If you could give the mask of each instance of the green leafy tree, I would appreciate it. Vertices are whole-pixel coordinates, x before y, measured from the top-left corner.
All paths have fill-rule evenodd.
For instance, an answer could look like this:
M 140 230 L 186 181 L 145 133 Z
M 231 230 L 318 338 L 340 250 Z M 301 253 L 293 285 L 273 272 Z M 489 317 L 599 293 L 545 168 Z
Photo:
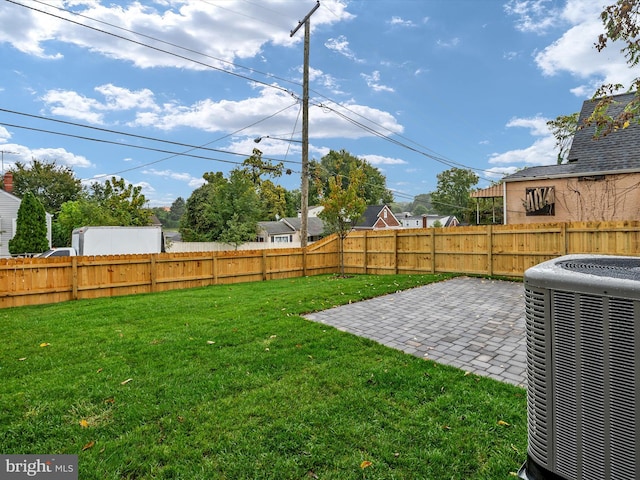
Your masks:
M 147 201 L 144 195 L 141 193 L 142 187 L 126 183 L 124 179 L 113 177 L 103 184 L 95 183 L 91 185 L 91 197 L 116 221 L 116 225 L 127 226 L 144 226 L 149 225 L 151 215 L 151 211 L 145 207 Z
M 429 213 L 429 211 L 427 207 L 421 204 L 419 204 L 413 209 L 412 213 L 414 216 L 418 216 L 425 215 Z
M 240 168 L 231 171 L 227 180 L 221 172 L 211 173 L 206 173 L 202 176 L 207 182 L 193 192 L 187 201 L 185 211 L 180 224 L 180 231 L 184 241 L 221 241 L 237 245 L 255 239 L 257 231 L 257 226 L 262 210 L 260 198 L 256 191 L 256 187 L 251 178 Z
M 14 237 L 10 239 L 8 244 L 9 252 L 13 255 L 35 254 L 46 251 L 49 247 L 49 243 L 47 233 L 47 226 L 46 213 L 43 206 L 33 193 L 27 192 L 23 197 L 17 213 L 16 230 Z
M 393 195 L 386 185 L 386 178 L 380 171 L 365 160 L 354 156 L 345 150 L 336 151 L 332 150 L 318 162 L 314 160 L 310 162 L 310 171 L 315 179 L 310 184 L 309 204 L 321 204 L 321 199 L 329 194 L 329 181 L 330 177 L 341 179 L 343 188 L 346 188 L 350 178 L 351 170 L 361 170 L 365 176 L 361 186 L 362 192 L 362 197 L 367 205 L 389 204 L 393 202 Z
M 249 178 L 254 185 L 262 206 L 262 211 L 260 215 L 260 219 L 265 220 L 275 220 L 286 216 L 289 211 L 287 202 L 286 189 L 276 184 L 271 180 L 276 178 L 281 177 L 284 171 L 284 167 L 282 162 L 274 164 L 262 158 L 262 152 L 256 148 L 251 156 L 243 162 L 243 166 L 238 170 Z
M 185 200 L 181 197 L 178 197 L 172 204 L 170 208 L 169 215 L 169 225 L 171 228 L 175 228 L 179 226 L 180 219 L 184 213 L 186 206 Z
M 640 0 L 618 0 L 614 3 L 605 7 L 601 14 L 601 18 L 606 32 L 600 34 L 595 48 L 600 52 L 610 45 L 622 45 L 621 51 L 626 59 L 627 65 L 631 68 L 637 67 L 640 62 L 640 26 L 638 22 L 640 15 Z M 601 98 L 586 124 L 596 126 L 596 136 L 609 134 L 617 130 L 626 128 L 632 123 L 640 123 L 640 77 L 636 77 L 628 88 L 629 93 L 635 91 L 635 98 L 625 106 L 623 110 L 614 116 L 610 115 L 608 110 L 613 101 L 612 95 L 625 87 L 621 84 L 604 84 L 595 92 L 594 99 Z
M 367 206 L 364 196 L 364 188 L 365 172 L 360 169 L 352 169 L 346 182 L 340 174 L 328 178 L 328 194 L 324 196 L 321 204 L 325 207 L 319 216 L 324 222 L 328 233 L 336 233 L 339 239 L 340 270 L 343 277 L 345 273 L 344 258 L 344 240 L 353 227 L 359 221 Z
M 472 211 L 471 199 L 470 194 L 472 187 L 478 183 L 479 177 L 472 170 L 453 168 L 442 172 L 437 175 L 437 190 L 431 194 L 431 200 L 434 207 L 440 214 L 447 215 L 455 215 L 457 218 L 469 221 Z
M 432 202 L 431 195 L 430 193 L 423 193 L 415 196 L 413 201 L 410 206 L 409 210 L 415 215 L 419 215 L 431 213 L 435 213 Z
M 85 226 L 116 226 L 121 225 L 118 219 L 112 216 L 108 210 L 102 207 L 96 200 L 89 198 L 82 198 L 75 201 L 70 201 L 63 204 L 55 223 L 54 231 L 56 232 L 54 245 L 59 247 L 66 246 L 70 246 L 71 242 L 72 231 L 77 228 Z
M 30 191 L 40 202 L 47 212 L 55 216 L 64 202 L 78 199 L 82 193 L 82 185 L 80 180 L 76 178 L 74 172 L 69 167 L 57 165 L 55 161 L 45 162 L 33 159 L 29 165 L 17 161 L 12 169 L 14 186 L 14 193 L 21 198 Z
M 557 165 L 561 164 L 565 162 L 567 156 L 571 146 L 573 138 L 577 130 L 579 113 L 577 112 L 567 116 L 562 115 L 553 120 L 548 121 L 547 124 L 556 140 L 556 147 L 559 149 L 557 157 Z
M 85 226 L 144 226 L 149 225 L 152 213 L 149 209 L 145 208 L 146 199 L 141 192 L 141 187 L 135 187 L 130 184 L 126 184 L 124 180 L 113 177 L 103 184 L 95 182 L 87 189 L 79 199 L 64 203 L 54 223 L 55 241 L 53 242 L 55 246 L 68 246 L 71 241 L 71 236 L 73 229 Z
M 185 211 L 181 219 L 179 229 L 183 240 L 189 242 L 197 242 L 214 241 L 215 237 L 220 234 L 215 225 L 210 213 L 214 199 L 214 193 L 226 180 L 221 172 L 208 172 L 203 175 L 206 183 L 194 190 L 186 202 Z

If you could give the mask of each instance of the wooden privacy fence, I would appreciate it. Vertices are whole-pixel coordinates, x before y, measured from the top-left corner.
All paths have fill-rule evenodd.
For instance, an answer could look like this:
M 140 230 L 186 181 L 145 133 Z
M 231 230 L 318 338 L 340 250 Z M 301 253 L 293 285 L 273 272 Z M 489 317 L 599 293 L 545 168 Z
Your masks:
M 0 259 L 0 308 L 120 295 L 154 292 L 203 286 L 332 273 L 339 272 L 339 238 L 331 236 L 306 248 L 244 251 L 172 253 L 144 255 L 51 258 Z M 543 261 L 567 254 L 580 253 L 636 256 L 640 254 L 640 221 L 613 222 L 554 223 L 531 225 L 507 225 L 352 232 L 344 241 L 345 273 L 391 274 L 460 273 L 521 277 L 526 269 Z

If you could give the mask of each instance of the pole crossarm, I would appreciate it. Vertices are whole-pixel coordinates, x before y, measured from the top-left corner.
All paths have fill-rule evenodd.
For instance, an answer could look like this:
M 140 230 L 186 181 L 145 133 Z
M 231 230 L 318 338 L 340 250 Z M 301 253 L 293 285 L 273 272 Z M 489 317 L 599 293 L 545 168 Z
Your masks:
M 303 20 L 299 21 L 298 25 L 290 32 L 290 37 L 293 37 L 298 30 L 309 20 L 312 15 L 320 6 L 320 0 L 317 0 L 317 4 L 313 7 L 311 11 L 305 16 Z

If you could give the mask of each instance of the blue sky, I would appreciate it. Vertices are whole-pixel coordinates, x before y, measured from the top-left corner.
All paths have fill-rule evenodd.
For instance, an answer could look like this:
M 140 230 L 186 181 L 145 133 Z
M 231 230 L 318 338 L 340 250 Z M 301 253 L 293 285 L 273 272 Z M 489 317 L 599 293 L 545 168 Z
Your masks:
M 266 138 L 256 145 L 258 135 L 300 140 L 303 48 L 303 28 L 291 39 L 290 32 L 317 3 L 313 0 L 163 0 L 134 2 L 119 0 L 5 0 L 0 5 L 0 143 L 5 171 L 16 161 L 47 160 L 71 167 L 82 181 L 102 181 L 113 174 L 141 187 L 151 206 L 169 206 L 179 195 L 185 199 L 201 184 L 203 172 L 231 170 L 259 147 L 265 157 L 284 161 L 292 173 L 277 180 L 288 189 L 300 188 L 300 143 Z M 436 189 L 438 173 L 451 167 L 472 168 L 481 177 L 480 188 L 522 167 L 555 163 L 557 151 L 545 121 L 576 112 L 602 82 L 629 83 L 633 75 L 615 45 L 598 54 L 594 45 L 603 28 L 599 15 L 607 0 L 323 0 L 311 19 L 310 70 L 310 158 L 319 159 L 331 149 L 343 149 L 372 163 L 383 172 L 398 202 Z

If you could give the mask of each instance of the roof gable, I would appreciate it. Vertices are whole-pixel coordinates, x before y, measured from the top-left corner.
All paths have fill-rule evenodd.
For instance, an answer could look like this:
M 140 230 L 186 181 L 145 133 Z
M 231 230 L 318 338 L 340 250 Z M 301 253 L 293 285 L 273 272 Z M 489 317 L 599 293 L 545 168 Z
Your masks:
M 355 228 L 374 228 L 378 229 L 383 228 L 394 228 L 400 226 L 400 223 L 387 205 L 375 205 L 371 206 L 367 206 L 360 220 L 356 225 Z

